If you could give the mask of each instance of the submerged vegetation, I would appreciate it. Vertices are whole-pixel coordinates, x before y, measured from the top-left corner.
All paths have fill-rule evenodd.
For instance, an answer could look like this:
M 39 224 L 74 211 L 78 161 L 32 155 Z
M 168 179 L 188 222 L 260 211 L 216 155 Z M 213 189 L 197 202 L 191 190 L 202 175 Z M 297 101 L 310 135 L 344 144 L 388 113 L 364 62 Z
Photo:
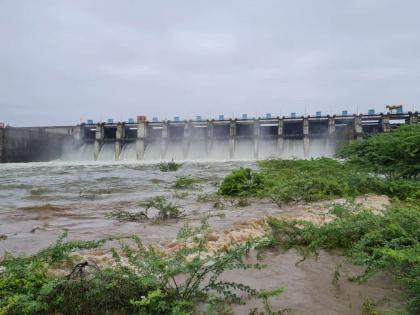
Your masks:
M 182 212 L 179 206 L 174 204 L 170 202 L 163 196 L 158 196 L 149 198 L 144 201 L 138 203 L 139 206 L 144 208 L 147 215 L 149 209 L 153 209 L 157 210 L 157 218 L 162 219 L 174 219 L 179 218 Z
M 169 162 L 162 162 L 159 164 L 159 168 L 161 172 L 168 172 L 177 171 L 182 165 L 182 164 L 174 162 L 175 161 L 171 161 Z
M 182 214 L 181 208 L 177 205 L 170 202 L 163 196 L 155 196 L 157 197 L 152 197 L 138 203 L 138 205 L 144 209 L 140 211 L 130 211 L 118 209 L 113 210 L 108 216 L 109 218 L 114 219 L 121 221 L 139 221 L 152 219 L 157 220 L 178 219 Z M 149 209 L 153 209 L 157 212 L 151 217 L 149 213 Z
M 175 182 L 171 187 L 171 188 L 178 189 L 187 189 L 194 188 L 200 181 L 201 180 L 190 176 L 180 176 L 178 177 L 177 177 Z
M 364 265 L 366 271 L 350 280 L 363 282 L 379 271 L 387 271 L 394 275 L 406 290 L 408 303 L 407 308 L 413 314 L 418 314 L 420 310 L 420 206 L 394 206 L 381 213 L 376 214 L 369 210 L 361 209 L 356 206 L 342 205 L 335 205 L 332 212 L 337 216 L 333 221 L 320 225 L 316 225 L 310 222 L 299 220 L 282 220 L 271 217 L 268 222 L 270 227 L 270 241 L 264 246 L 269 247 L 281 246 L 287 248 L 295 247 L 300 249 L 305 256 L 320 249 L 342 249 L 346 257 L 346 261 L 358 265 Z M 337 268 L 336 277 L 340 274 Z
M 251 296 L 262 299 L 266 308 L 270 309 L 267 298 L 281 293 L 280 288 L 269 291 L 260 291 L 241 283 L 223 281 L 220 277 L 224 270 L 258 268 L 262 267 L 258 264 L 247 264 L 242 259 L 258 241 L 238 245 L 210 256 L 201 237 L 209 226 L 204 223 L 201 228 L 195 229 L 185 226 L 178 235 L 178 241 L 186 246 L 179 246 L 169 257 L 152 246 L 145 246 L 138 237 L 120 239 L 121 247 L 112 249 L 113 257 L 107 266 L 100 267 L 89 261 L 84 261 L 74 265 L 64 277 L 54 274 L 51 269 L 62 268 L 72 262 L 71 252 L 78 250 L 95 248 L 104 244 L 105 240 L 90 242 L 64 242 L 64 236 L 47 249 L 29 257 L 13 257 L 8 255 L 0 261 L 0 314 L 163 314 L 191 315 L 198 305 L 202 304 L 207 314 L 219 314 L 218 310 L 227 303 L 243 303 L 246 298 Z

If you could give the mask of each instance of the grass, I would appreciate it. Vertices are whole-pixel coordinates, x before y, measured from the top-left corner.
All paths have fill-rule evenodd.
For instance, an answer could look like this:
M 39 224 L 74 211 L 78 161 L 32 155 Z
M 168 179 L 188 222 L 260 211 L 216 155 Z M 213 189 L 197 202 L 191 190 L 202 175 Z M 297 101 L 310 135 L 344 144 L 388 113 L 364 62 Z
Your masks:
M 346 261 L 358 265 L 365 266 L 365 271 L 351 279 L 353 281 L 364 282 L 380 271 L 387 271 L 394 275 L 405 289 L 407 297 L 407 310 L 412 314 L 418 314 L 420 310 L 420 207 L 416 205 L 404 205 L 394 206 L 379 214 L 375 214 L 371 211 L 354 206 L 344 205 L 336 205 L 331 213 L 336 213 L 336 218 L 331 222 L 321 225 L 316 225 L 310 222 L 298 220 L 281 220 L 273 218 L 269 218 L 270 234 L 270 241 L 264 245 L 268 248 L 280 246 L 286 248 L 299 248 L 305 256 L 320 249 L 341 249 L 346 257 Z M 339 277 L 339 267 L 334 275 Z
M 159 168 L 161 172 L 171 172 L 176 171 L 183 165 L 179 163 L 175 163 L 174 161 L 169 161 L 171 162 L 162 162 L 159 164 Z
M 247 297 L 261 298 L 266 305 L 268 297 L 280 294 L 280 289 L 266 292 L 262 292 L 240 282 L 227 282 L 219 279 L 224 270 L 262 268 L 259 264 L 245 264 L 243 258 L 253 246 L 259 245 L 256 241 L 234 246 L 223 252 L 208 256 L 203 237 L 208 227 L 205 223 L 199 228 L 183 227 L 178 236 L 178 242 L 186 246 L 180 246 L 170 255 L 165 255 L 153 247 L 144 245 L 138 237 L 119 238 L 120 247 L 112 249 L 112 260 L 105 266 L 97 266 L 88 261 L 84 261 L 74 264 L 69 254 L 76 250 L 89 250 L 103 245 L 106 240 L 83 242 L 64 242 L 65 235 L 48 248 L 32 256 L 27 257 L 6 255 L 0 262 L 0 314 L 85 314 L 165 314 L 182 315 L 193 314 L 196 310 L 197 305 L 205 303 L 206 314 L 219 314 L 222 305 L 233 303 L 243 303 Z M 72 264 L 66 277 L 56 275 L 48 270 L 54 267 L 67 266 Z

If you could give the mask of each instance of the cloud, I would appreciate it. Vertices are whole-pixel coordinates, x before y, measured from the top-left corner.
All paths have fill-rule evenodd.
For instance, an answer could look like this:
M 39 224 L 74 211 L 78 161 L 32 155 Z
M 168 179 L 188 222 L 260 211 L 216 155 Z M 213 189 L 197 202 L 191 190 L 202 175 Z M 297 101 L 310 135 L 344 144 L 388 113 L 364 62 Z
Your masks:
M 227 115 L 245 113 L 252 115 L 265 113 L 284 114 L 294 111 L 300 113 L 339 112 L 343 109 L 365 111 L 369 108 L 383 110 L 386 103 L 405 103 L 407 110 L 417 109 L 420 96 L 420 40 L 418 34 L 420 22 L 417 17 L 420 5 L 416 0 L 400 2 L 389 0 L 357 0 L 341 2 L 331 0 L 263 1 L 193 1 L 181 0 L 174 3 L 163 1 L 102 1 L 88 0 L 63 1 L 42 0 L 38 1 L 6 0 L 0 3 L 0 121 L 18 125 L 74 124 L 89 118 L 97 120 L 113 117 L 118 120 L 142 114 L 170 118 L 176 115 L 188 118 L 200 114 L 204 117 L 213 117 L 221 112 Z

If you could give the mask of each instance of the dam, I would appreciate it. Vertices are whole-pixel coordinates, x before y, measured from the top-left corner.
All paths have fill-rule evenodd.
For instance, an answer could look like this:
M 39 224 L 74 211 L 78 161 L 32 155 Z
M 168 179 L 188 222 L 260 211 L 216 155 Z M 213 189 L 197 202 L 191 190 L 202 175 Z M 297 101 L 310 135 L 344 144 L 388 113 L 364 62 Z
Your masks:
M 14 127 L 0 128 L 0 162 L 11 162 L 47 161 L 55 159 L 105 161 L 137 160 L 142 161 L 195 160 L 254 160 L 268 158 L 307 158 L 334 155 L 340 143 L 361 139 L 377 132 L 390 132 L 393 127 L 402 124 L 419 123 L 419 112 L 380 113 L 358 114 L 348 115 L 344 112 L 340 115 L 331 115 L 321 116 L 319 111 L 316 116 L 304 116 L 272 117 L 268 114 L 264 117 L 248 119 L 245 115 L 241 118 L 232 118 L 226 119 L 221 114 L 217 119 L 203 120 L 199 117 L 194 120 L 181 120 L 177 117 L 173 120 L 147 120 L 145 116 L 138 116 L 135 122 L 132 118 L 127 122 L 101 122 L 96 124 L 91 121 L 74 126 L 30 127 Z

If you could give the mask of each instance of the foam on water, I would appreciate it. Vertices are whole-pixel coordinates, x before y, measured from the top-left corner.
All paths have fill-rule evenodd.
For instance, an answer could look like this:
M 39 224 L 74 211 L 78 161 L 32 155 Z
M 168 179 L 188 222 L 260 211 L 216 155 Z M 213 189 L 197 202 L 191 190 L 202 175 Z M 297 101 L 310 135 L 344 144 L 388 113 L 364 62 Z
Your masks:
M 211 145 L 210 150 L 208 157 L 209 160 L 220 160 L 224 161 L 229 160 L 229 140 L 213 140 Z
M 315 158 L 326 156 L 330 156 L 328 157 L 334 156 L 334 155 L 336 151 L 336 141 L 327 137 L 323 138 L 321 138 L 311 139 L 309 143 L 309 157 L 314 158 Z
M 100 152 L 98 156 L 98 161 L 104 161 L 115 160 L 115 144 L 111 143 L 106 143 L 102 145 Z
M 181 140 L 169 141 L 163 157 L 162 154 L 162 142 L 159 140 L 148 142 L 145 147 L 143 161 L 156 163 L 164 160 L 185 161 L 183 160 L 196 161 L 225 161 L 230 160 L 230 147 L 228 139 L 214 139 L 211 143 L 207 143 L 204 139 L 193 139 L 189 145 Z M 255 160 L 254 147 L 256 146 L 258 150 L 258 159 L 277 158 L 289 159 L 292 158 L 304 158 L 304 143 L 302 139 L 284 139 L 280 152 L 278 152 L 277 139 L 260 139 L 257 146 L 252 139 L 242 139 L 240 138 L 235 140 L 233 160 Z M 309 143 L 308 158 L 313 158 L 325 156 L 334 156 L 336 149 L 336 141 L 327 137 L 309 139 Z M 92 161 L 94 158 L 94 144 L 85 144 L 75 150 L 66 150 L 62 157 L 62 160 L 77 161 Z M 123 145 L 119 160 L 122 161 L 136 161 L 137 156 L 135 143 L 127 143 Z M 105 143 L 102 147 L 98 157 L 98 161 L 115 161 L 115 147 L 114 143 Z
M 123 147 L 121 152 L 119 160 L 136 160 L 136 144 L 134 143 L 126 143 Z
M 267 139 L 259 142 L 258 158 L 260 159 L 264 159 L 273 158 L 277 157 L 277 140 L 273 139 Z
M 183 152 L 183 148 L 184 144 L 183 141 L 169 141 L 168 144 L 164 160 L 169 160 L 180 161 L 184 160 Z
M 145 149 L 144 158 L 142 158 L 146 161 L 160 161 L 161 159 L 161 141 L 155 141 L 147 144 Z
M 206 142 L 203 140 L 195 140 L 190 143 L 190 144 L 188 152 L 188 159 L 198 161 L 203 161 L 207 159 L 207 153 Z
M 235 144 L 234 157 L 234 159 L 241 160 L 249 160 L 254 158 L 253 154 L 254 150 L 254 144 L 252 140 L 246 139 L 238 139 Z

